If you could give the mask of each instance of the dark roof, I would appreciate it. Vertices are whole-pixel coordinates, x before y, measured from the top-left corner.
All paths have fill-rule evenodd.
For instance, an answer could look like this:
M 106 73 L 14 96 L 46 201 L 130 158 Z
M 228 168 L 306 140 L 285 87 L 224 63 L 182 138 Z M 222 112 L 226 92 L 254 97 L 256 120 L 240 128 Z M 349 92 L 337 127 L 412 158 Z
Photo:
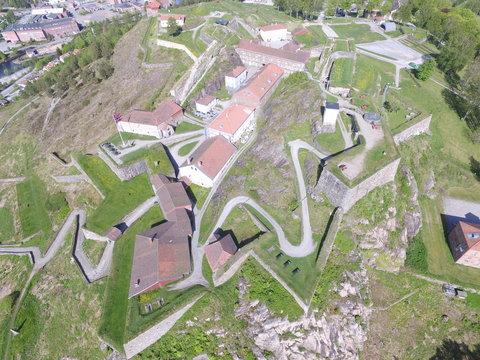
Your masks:
M 40 22 L 23 24 L 12 24 L 6 27 L 2 32 L 11 31 L 34 30 L 39 30 L 47 28 L 69 24 L 76 21 L 72 18 L 61 18 L 63 19 L 58 19 Z
M 179 279 L 191 271 L 190 253 L 188 236 L 179 235 L 175 230 L 176 226 L 176 222 L 165 222 L 136 236 L 134 255 L 134 259 L 132 267 L 129 297 L 136 295 L 153 287 L 162 282 Z
M 328 109 L 335 109 L 339 110 L 339 108 L 340 110 L 339 103 L 335 102 L 331 102 L 327 101 L 325 107 Z

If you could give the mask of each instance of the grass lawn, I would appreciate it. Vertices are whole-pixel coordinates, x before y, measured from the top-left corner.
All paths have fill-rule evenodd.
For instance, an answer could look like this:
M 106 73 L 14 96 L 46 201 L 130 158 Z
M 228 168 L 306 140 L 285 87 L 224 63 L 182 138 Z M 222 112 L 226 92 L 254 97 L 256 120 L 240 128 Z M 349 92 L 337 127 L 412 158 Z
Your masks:
M 305 45 L 305 48 L 309 48 L 314 47 L 320 45 L 325 45 L 328 41 L 327 37 L 322 30 L 321 26 L 310 26 L 306 28 L 309 32 L 308 34 L 296 35 L 295 40 L 299 43 Z
M 126 155 L 122 159 L 125 165 L 130 164 L 134 162 L 139 160 L 144 159 L 151 172 L 154 174 L 160 174 L 171 175 L 175 172 L 172 164 L 166 151 L 164 146 L 160 143 L 154 145 L 149 147 L 145 147 L 134 152 Z
M 376 41 L 381 40 L 385 40 L 385 37 L 377 33 L 371 31 L 370 26 L 365 24 L 351 24 L 347 25 L 338 25 L 336 26 L 332 25 L 332 29 L 337 33 L 340 38 L 353 38 L 356 43 L 364 43 Z
M 191 196 L 192 195 L 194 199 L 195 197 L 196 205 L 198 208 L 202 208 L 205 201 L 210 191 L 210 189 L 209 188 L 205 188 L 192 183 L 188 186 L 187 190 Z
M 395 69 L 394 65 L 386 62 L 375 59 L 359 54 L 356 60 L 356 69 L 353 78 L 353 87 L 359 89 L 361 93 L 373 95 L 377 90 L 379 84 L 381 88 L 387 83 L 394 83 Z
M 83 249 L 85 253 L 94 266 L 96 263 L 97 265 L 100 260 L 103 254 L 103 252 L 107 244 L 106 242 L 87 239 L 85 239 L 83 245 Z
M 113 260 L 111 267 L 110 275 L 108 279 L 103 308 L 103 313 L 99 333 L 102 337 L 122 352 L 125 339 L 126 326 L 129 302 L 128 297 L 131 270 L 133 258 L 135 236 L 139 233 L 145 231 L 150 228 L 155 224 L 164 219 L 159 206 L 154 206 L 142 217 L 116 242 L 113 255 Z
M 4 241 L 4 240 L 8 240 L 14 236 L 14 230 L 13 219 L 12 215 L 9 210 L 10 209 L 4 208 L 0 208 L 0 243 Z
M 106 140 L 106 142 L 109 142 L 113 144 L 118 147 L 122 145 L 122 143 L 121 137 L 126 142 L 130 140 L 157 140 L 157 138 L 152 136 L 136 134 L 132 133 L 122 132 L 121 136 L 116 131 L 116 133 Z
M 23 182 L 16 185 L 18 208 L 19 206 L 19 214 L 22 231 L 22 235 L 24 238 L 40 232 L 30 244 L 40 246 L 42 250 L 46 250 L 52 234 L 52 224 L 46 208 L 46 204 L 48 196 L 45 185 L 37 175 L 32 174 L 30 178 Z
M 468 293 L 467 300 L 467 304 L 472 308 L 478 311 L 480 311 L 480 294 L 478 294 Z
M 340 126 L 336 126 L 335 133 L 323 133 L 317 136 L 316 140 L 320 147 L 324 149 L 330 153 L 335 153 L 344 149 L 345 148 L 345 144 L 340 128 Z
M 201 126 L 184 121 L 176 127 L 175 132 L 175 134 L 179 134 L 196 131 L 200 130 L 203 128 Z
M 188 144 L 187 144 L 179 149 L 178 154 L 181 156 L 185 156 L 189 154 L 198 143 L 199 142 L 193 142 Z
M 347 87 L 352 84 L 353 71 L 353 67 L 354 59 L 348 58 L 340 58 L 335 60 L 331 76 L 331 85 L 334 86 Z
M 190 31 L 185 31 L 175 36 L 171 36 L 167 34 L 163 34 L 159 36 L 160 39 L 177 43 L 185 45 L 195 56 L 199 56 L 207 49 L 207 45 L 199 37 L 200 32 L 197 32 L 197 37 L 193 38 L 194 32 Z
M 349 46 L 348 41 L 344 40 L 336 40 L 335 43 L 335 51 L 343 51 L 348 52 L 349 50 Z
M 421 200 L 423 222 L 422 235 L 428 254 L 428 269 L 429 273 L 433 274 L 442 279 L 461 284 L 472 285 L 476 287 L 480 287 L 480 269 L 455 264 L 444 233 L 440 214 L 444 211 L 441 205 L 441 199 L 440 197 L 435 200 Z
M 147 174 L 142 174 L 128 181 L 122 182 L 117 177 L 99 157 L 94 156 L 82 155 L 78 160 L 83 169 L 106 197 L 87 219 L 86 227 L 95 232 L 102 234 L 107 231 L 110 227 L 118 223 L 122 218 L 139 205 L 153 195 L 153 193 Z

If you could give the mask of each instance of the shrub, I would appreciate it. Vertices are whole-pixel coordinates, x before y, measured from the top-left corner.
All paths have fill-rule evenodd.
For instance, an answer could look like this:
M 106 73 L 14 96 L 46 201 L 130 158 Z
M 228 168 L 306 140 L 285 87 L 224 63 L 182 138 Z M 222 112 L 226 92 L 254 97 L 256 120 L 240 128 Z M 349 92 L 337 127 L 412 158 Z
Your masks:
M 423 272 L 428 270 L 427 254 L 427 250 L 422 239 L 420 235 L 418 235 L 410 241 L 407 251 L 405 265 L 411 267 L 415 269 Z

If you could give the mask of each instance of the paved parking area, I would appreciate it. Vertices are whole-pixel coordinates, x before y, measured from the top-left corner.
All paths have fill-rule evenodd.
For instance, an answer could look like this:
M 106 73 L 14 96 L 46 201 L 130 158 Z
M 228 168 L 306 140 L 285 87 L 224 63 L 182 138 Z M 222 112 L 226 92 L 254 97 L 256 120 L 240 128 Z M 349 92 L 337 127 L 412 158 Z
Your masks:
M 447 231 L 450 231 L 453 226 L 460 221 L 464 221 L 477 224 L 480 224 L 480 203 L 477 203 L 453 198 L 445 197 L 443 201 L 444 205 L 444 213 L 441 215 L 447 227 Z
M 358 44 L 356 45 L 358 48 L 373 52 L 382 55 L 387 56 L 402 62 L 406 65 L 410 62 L 419 63 L 423 62 L 422 58 L 422 54 L 404 45 L 398 41 L 393 39 L 384 40 L 363 44 Z

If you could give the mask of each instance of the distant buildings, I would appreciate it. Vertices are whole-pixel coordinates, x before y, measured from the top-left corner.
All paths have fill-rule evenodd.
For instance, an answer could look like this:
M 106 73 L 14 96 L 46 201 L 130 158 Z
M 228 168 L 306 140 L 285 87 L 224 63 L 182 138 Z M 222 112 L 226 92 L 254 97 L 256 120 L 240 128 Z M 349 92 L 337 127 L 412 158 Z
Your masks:
M 225 75 L 225 85 L 227 90 L 231 91 L 235 91 L 239 89 L 242 83 L 246 80 L 247 76 L 247 71 L 245 67 L 243 66 L 236 66 L 236 67 Z
M 217 98 L 211 95 L 206 95 L 199 99 L 195 102 L 196 110 L 197 111 L 202 113 L 205 114 L 209 112 L 216 106 L 218 102 Z
M 212 270 L 215 271 L 222 266 L 235 254 L 237 250 L 237 246 L 231 234 L 228 234 L 222 237 L 214 233 L 208 240 L 208 244 L 204 247 L 207 260 Z
M 471 223 L 460 221 L 455 226 L 448 235 L 448 239 L 453 256 L 456 263 L 476 268 L 480 268 L 480 225 L 478 224 Z
M 176 24 L 179 26 L 184 26 L 186 18 L 186 16 L 181 14 L 161 14 L 159 18 L 161 27 L 164 28 L 168 27 L 168 22 L 169 18 L 173 18 L 176 20 Z
M 336 123 L 337 118 L 340 110 L 339 103 L 333 102 L 329 102 L 327 101 L 325 105 L 323 120 L 323 126 L 333 127 L 331 128 L 335 129 Z
M 240 57 L 244 65 L 260 67 L 270 63 L 276 64 L 284 70 L 287 75 L 299 71 L 303 71 L 306 69 L 306 65 L 310 60 L 310 53 L 302 50 L 289 47 L 278 49 L 273 48 L 263 45 L 257 40 L 242 39 L 236 49 L 236 51 Z
M 254 126 L 255 112 L 255 108 L 234 103 L 229 107 L 222 111 L 207 127 L 207 137 L 214 137 L 220 135 L 224 137 L 229 141 L 233 143 L 239 141 L 243 134 L 248 131 L 253 130 Z
M 124 132 L 129 132 L 144 135 L 154 136 L 160 139 L 173 135 L 175 127 L 184 120 L 183 109 L 172 100 L 170 99 L 160 103 L 154 111 L 138 110 L 136 109 L 129 112 L 122 116 L 120 120 L 116 123 L 118 130 Z
M 13 24 L 8 26 L 1 32 L 6 42 L 27 42 L 31 40 L 39 41 L 46 40 L 49 35 L 55 37 L 74 34 L 78 33 L 80 30 L 79 26 L 75 20 L 71 18 L 66 18 L 62 19 L 58 19 L 47 21 L 23 24 Z
M 222 170 L 236 151 L 236 147 L 229 142 L 224 136 L 216 136 L 207 139 L 192 153 L 184 164 L 183 163 L 179 170 L 179 177 L 185 178 L 189 181 L 197 185 L 208 188 L 212 187 L 214 183 L 220 175 Z
M 281 67 L 280 67 L 275 64 L 268 64 L 261 69 L 259 73 L 254 76 L 246 87 L 234 94 L 232 100 L 237 103 L 256 108 L 264 104 L 268 97 L 267 95 L 272 94 L 284 72 Z
M 159 2 L 155 0 L 154 0 L 145 6 L 147 15 L 150 16 L 155 16 L 158 14 L 158 10 L 162 7 L 162 4 Z
M 281 24 L 275 24 L 266 26 L 260 28 L 260 34 L 263 40 L 267 42 L 282 41 L 286 41 L 289 37 L 289 33 L 286 26 Z
M 67 17 L 68 15 L 64 8 L 54 8 L 51 6 L 46 5 L 48 6 L 44 6 L 32 9 L 31 12 L 32 15 L 49 15 L 51 14 L 56 15 L 61 18 Z
M 245 0 L 242 2 L 251 4 L 268 5 L 272 6 L 274 5 L 274 1 L 272 0 Z
M 154 175 L 151 180 L 154 189 L 159 199 L 159 203 L 167 221 L 160 224 L 136 236 L 130 282 L 129 298 L 144 292 L 149 291 L 180 279 L 191 272 L 189 236 L 193 233 L 189 212 L 193 208 L 182 183 L 171 183 L 165 175 Z

